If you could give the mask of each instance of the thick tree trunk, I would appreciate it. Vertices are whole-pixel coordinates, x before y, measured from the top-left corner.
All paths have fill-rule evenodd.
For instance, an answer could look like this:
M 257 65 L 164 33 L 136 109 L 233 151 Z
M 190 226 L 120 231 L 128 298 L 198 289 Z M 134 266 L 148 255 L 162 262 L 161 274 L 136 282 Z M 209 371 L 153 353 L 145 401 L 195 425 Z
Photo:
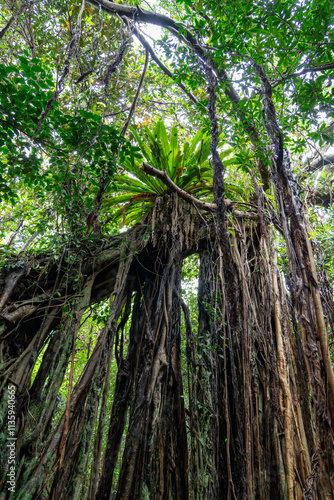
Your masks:
M 238 222 L 231 232 L 231 255 L 233 266 L 230 272 L 235 278 L 234 309 L 237 313 L 233 330 L 227 295 L 224 288 L 224 278 L 216 245 L 202 254 L 199 287 L 199 326 L 197 339 L 192 333 L 188 323 L 188 361 L 190 377 L 190 472 L 191 498 L 262 499 L 274 499 L 331 498 L 334 492 L 330 482 L 333 468 L 333 439 L 328 423 L 312 412 L 309 403 L 311 396 L 314 401 L 321 390 L 322 376 L 318 373 L 318 392 L 314 395 L 310 390 L 315 376 L 305 351 L 304 340 L 295 320 L 295 313 L 277 265 L 276 252 L 268 237 L 268 231 L 261 231 L 261 226 L 249 228 Z M 314 420 L 319 424 L 314 429 Z
M 118 500 L 139 499 L 144 495 L 157 499 L 188 499 L 188 454 L 184 407 L 180 347 L 180 290 L 183 251 L 188 247 L 193 236 L 188 230 L 177 235 L 167 231 L 162 219 L 159 232 L 153 234 L 154 250 L 149 257 L 139 257 L 139 264 L 136 297 L 134 302 L 127 358 L 121 363 L 115 390 L 115 397 L 110 421 L 108 441 L 105 453 L 102 476 L 97 494 L 97 498 L 108 499 L 113 485 L 113 477 L 127 416 L 129 410 L 129 422 L 119 477 L 114 498 Z M 170 217 L 185 217 L 185 224 L 180 225 L 181 232 L 189 220 L 189 209 L 185 207 L 185 214 L 180 204 L 180 213 L 177 206 L 171 207 L 175 214 Z
M 9 382 L 17 387 L 17 498 L 104 499 L 212 499 L 326 499 L 332 496 L 333 437 L 331 433 L 325 369 L 316 336 L 318 321 L 309 275 L 303 276 L 304 254 L 293 253 L 292 248 L 307 250 L 298 242 L 292 221 L 289 229 L 283 231 L 289 245 L 291 267 L 290 282 L 279 273 L 271 229 L 264 222 L 225 222 L 223 234 L 229 235 L 222 249 L 219 235 L 199 241 L 199 220 L 192 208 L 173 195 L 156 201 L 148 221 L 153 230 L 147 240 L 145 226 L 140 226 L 114 240 L 96 255 L 82 258 L 81 267 L 65 272 L 65 256 L 58 266 L 45 261 L 40 263 L 41 269 L 5 274 L 3 281 L 3 409 L 7 403 L 6 387 Z M 82 313 L 90 304 L 110 296 L 110 315 L 78 382 L 69 394 L 66 409 L 55 428 L 52 422 L 58 393 L 71 360 Z M 182 302 L 180 293 L 182 258 L 194 252 L 200 252 L 199 305 L 198 333 L 192 331 L 187 306 Z M 102 454 L 103 432 L 109 383 L 109 372 L 116 335 L 118 369 L 106 446 Z M 117 340 L 119 330 L 131 318 L 130 338 L 125 358 Z M 182 345 L 180 335 L 181 307 L 185 316 L 187 370 L 182 364 Z M 31 375 L 39 350 L 48 341 L 39 370 L 30 388 Z M 184 407 L 183 380 L 188 370 L 189 408 Z M 82 489 L 82 479 L 90 469 L 89 487 Z M 1 487 L 6 499 L 6 470 L 4 466 Z M 70 299 L 71 309 L 63 309 Z
M 88 498 L 109 498 L 112 486 L 113 474 L 128 413 L 130 420 L 116 497 L 140 498 L 142 489 L 149 489 L 152 497 L 187 498 L 188 482 L 187 447 L 180 354 L 180 277 L 183 253 L 198 246 L 198 222 L 194 223 L 192 208 L 185 204 L 171 203 L 172 198 L 158 201 L 152 215 L 152 238 L 142 238 L 147 226 L 141 226 L 117 238 L 96 256 L 83 258 L 80 268 L 67 270 L 65 257 L 57 267 L 46 260 L 45 269 L 37 273 L 21 272 L 17 278 L 5 276 L 3 299 L 3 339 L 4 389 L 9 382 L 17 387 L 17 473 L 17 498 L 81 498 L 81 479 L 89 465 L 87 458 L 92 448 L 93 433 L 101 397 L 100 423 L 103 427 L 107 390 L 107 380 L 114 338 L 122 310 L 132 317 L 131 335 L 126 360 L 120 359 L 111 421 L 101 480 L 99 476 L 102 438 L 101 430 L 95 435 L 94 456 L 97 466 L 93 466 Z M 79 381 L 72 392 L 70 383 L 66 410 L 55 428 L 51 428 L 58 393 L 67 367 L 73 358 L 76 335 L 83 311 L 93 302 L 101 300 L 109 295 L 111 302 L 110 314 L 106 325 Z M 31 374 L 39 351 L 45 342 L 49 343 L 33 384 L 30 388 Z M 29 310 L 23 310 L 19 298 L 26 300 L 40 288 L 44 290 Z M 4 463 L 2 489 L 6 492 L 6 469 Z M 21 312 L 12 321 L 8 320 L 12 310 Z M 4 390 L 2 406 L 6 405 L 7 396 Z M 131 302 L 133 293 L 136 298 L 131 312 Z M 64 309 L 64 303 L 71 303 L 71 307 Z

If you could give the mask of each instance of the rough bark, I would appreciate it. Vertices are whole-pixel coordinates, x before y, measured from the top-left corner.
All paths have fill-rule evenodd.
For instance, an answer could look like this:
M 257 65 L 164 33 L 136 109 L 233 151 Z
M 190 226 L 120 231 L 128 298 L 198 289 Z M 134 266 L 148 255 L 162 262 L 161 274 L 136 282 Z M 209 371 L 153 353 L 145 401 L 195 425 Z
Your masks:
M 281 218 L 283 230 L 293 254 L 290 277 L 282 277 L 277 265 L 272 230 L 262 216 L 257 221 L 225 218 L 223 234 L 201 233 L 199 212 L 172 193 L 156 199 L 148 219 L 127 234 L 117 237 L 93 256 L 89 252 L 79 269 L 69 269 L 66 291 L 64 287 L 66 258 L 56 265 L 45 258 L 37 270 L 25 262 L 18 277 L 6 269 L 3 277 L 4 317 L 27 306 L 30 294 L 34 297 L 29 305 L 35 309 L 19 313 L 17 323 L 4 321 L 3 350 L 4 390 L 8 380 L 16 381 L 19 410 L 17 451 L 18 455 L 17 498 L 97 498 L 134 499 L 215 498 L 238 499 L 329 498 L 332 494 L 333 437 L 331 433 L 322 354 L 315 337 L 317 318 L 307 272 L 301 265 L 305 257 L 294 254 L 286 220 Z M 68 410 L 54 427 L 52 423 L 58 392 L 71 357 L 73 342 L 82 311 L 91 303 L 109 296 L 112 300 L 109 318 L 78 382 L 68 397 Z M 199 326 L 197 334 L 192 330 L 187 309 L 180 296 L 180 282 L 183 257 L 195 252 L 200 252 L 199 309 Z M 114 339 L 126 318 L 131 318 L 130 339 L 125 358 L 117 340 L 118 371 L 106 445 L 102 455 L 102 428 L 105 421 L 105 401 Z M 186 348 L 189 396 L 189 407 L 185 408 L 183 394 L 185 370 L 181 363 L 183 346 L 180 336 L 181 307 L 186 319 Z M 37 352 L 48 341 L 40 369 L 30 388 L 30 379 Z M 321 298 L 328 317 L 326 327 L 333 324 L 330 289 Z M 73 316 L 61 308 L 66 298 L 73 298 Z M 90 488 L 84 489 L 82 478 L 91 469 Z M 71 287 L 80 274 L 79 288 Z M 221 242 L 227 233 L 229 238 L 223 249 Z M 35 294 L 42 286 L 43 294 Z

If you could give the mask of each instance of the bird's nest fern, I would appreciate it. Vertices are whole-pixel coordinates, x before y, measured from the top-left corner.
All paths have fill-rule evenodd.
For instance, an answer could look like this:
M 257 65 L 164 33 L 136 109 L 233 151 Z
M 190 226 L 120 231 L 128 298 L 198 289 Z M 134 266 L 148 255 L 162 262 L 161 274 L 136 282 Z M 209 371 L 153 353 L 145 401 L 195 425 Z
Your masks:
M 203 130 L 199 131 L 190 142 L 186 141 L 181 147 L 179 143 L 177 126 L 172 128 L 168 137 L 164 122 L 160 119 L 152 132 L 148 127 L 144 127 L 140 134 L 136 129 L 132 128 L 131 132 L 140 149 L 143 158 L 126 158 L 123 162 L 124 173 L 117 174 L 114 178 L 117 189 L 117 193 L 104 200 L 105 209 L 115 206 L 116 210 L 113 215 L 114 220 L 123 219 L 124 224 L 129 225 L 138 221 L 149 212 L 155 198 L 168 192 L 169 188 L 160 180 L 146 174 L 141 168 L 143 160 L 159 170 L 165 170 L 168 176 L 177 186 L 203 201 L 213 202 L 212 189 L 212 170 L 210 160 L 210 143 L 211 139 L 208 133 Z M 232 199 L 242 199 L 244 192 L 243 188 L 234 183 L 226 182 L 226 196 Z M 233 148 L 222 149 L 220 154 L 226 166 L 233 165 L 237 168 L 239 162 L 234 155 Z

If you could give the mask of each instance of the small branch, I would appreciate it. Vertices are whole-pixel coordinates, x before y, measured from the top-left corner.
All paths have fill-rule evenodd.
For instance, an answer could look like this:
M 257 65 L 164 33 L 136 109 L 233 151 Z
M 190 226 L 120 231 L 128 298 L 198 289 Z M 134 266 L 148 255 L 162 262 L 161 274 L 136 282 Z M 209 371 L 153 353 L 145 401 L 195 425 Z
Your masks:
M 10 239 L 9 244 L 8 242 L 7 246 L 9 249 L 13 244 L 17 235 L 22 227 L 24 223 L 24 219 L 21 219 L 19 222 L 18 226 L 16 230 Z
M 308 73 L 312 73 L 330 70 L 330 69 L 334 69 L 334 63 L 327 63 L 329 64 L 325 64 L 311 68 L 306 68 L 299 72 L 297 72 L 284 76 L 280 79 L 271 85 L 274 88 L 283 82 L 294 77 L 300 76 Z
M 207 211 L 215 211 L 217 207 L 215 203 L 210 203 L 201 201 L 182 189 L 173 182 L 168 176 L 166 170 L 159 170 L 153 167 L 144 161 L 141 169 L 146 173 L 160 180 L 169 188 L 173 191 L 177 193 L 180 197 L 189 203 L 196 205 L 200 208 Z
M 321 158 L 311 162 L 304 168 L 303 173 L 305 172 L 312 173 L 326 165 L 334 164 L 334 154 L 330 154 L 330 155 L 323 157 L 321 154 Z
M 124 137 L 126 133 L 130 123 L 132 117 L 134 113 L 137 101 L 142 87 L 147 70 L 148 66 L 149 58 L 149 52 L 146 48 L 145 51 L 145 61 L 143 70 L 139 83 L 133 102 L 130 109 L 128 117 L 125 123 L 121 132 L 122 137 L 123 135 Z
M 93 70 L 95 69 L 89 69 L 89 70 L 85 72 L 75 81 L 75 85 L 76 85 L 80 83 L 88 76 L 95 71 Z
M 141 169 L 146 173 L 162 181 L 171 191 L 175 192 L 184 200 L 200 209 L 212 212 L 216 211 L 217 207 L 216 203 L 203 202 L 195 197 L 189 193 L 185 191 L 175 184 L 168 176 L 166 170 L 159 170 L 153 167 L 147 163 L 143 162 Z M 234 210 L 234 205 L 237 203 L 225 198 L 225 203 L 227 208 L 237 217 L 246 218 L 252 220 L 258 220 L 258 215 L 247 212 L 237 211 L 239 210 Z
M 156 55 L 153 49 L 147 41 L 139 32 L 137 29 L 134 29 L 134 33 L 135 35 L 146 50 L 150 53 L 151 57 L 165 74 L 173 80 L 187 95 L 191 101 L 195 104 L 201 104 L 191 92 L 187 90 L 187 88 L 181 83 L 177 82 L 175 77 L 171 71 L 162 63 Z
M 127 37 L 121 44 L 119 48 L 118 52 L 115 57 L 109 65 L 107 69 L 106 74 L 104 79 L 105 89 L 106 94 L 108 95 L 108 87 L 111 77 L 116 71 L 124 59 L 125 52 L 129 44 L 129 37 Z
M 301 71 L 297 72 L 298 73 L 293 73 L 286 78 L 290 78 L 293 76 L 305 75 L 307 73 L 316 73 L 319 71 L 326 71 L 329 69 L 334 69 L 334 63 L 330 63 L 326 64 L 322 64 L 319 66 L 315 66 L 312 68 L 306 68 Z
M 131 107 L 127 108 L 126 108 L 120 111 L 104 115 L 104 118 L 108 118 L 109 117 L 114 116 L 125 113 L 131 109 Z
M 6 26 L 0 31 L 0 41 L 6 33 L 10 28 L 14 22 L 18 19 L 27 7 L 28 6 L 28 2 L 24 3 L 23 4 L 16 14 L 14 14 L 8 22 Z
M 15 130 L 20 132 L 24 135 L 30 140 L 39 146 L 45 154 L 49 155 L 49 153 L 44 149 L 43 149 L 41 145 L 48 147 L 52 150 L 55 151 L 59 152 L 63 152 L 63 149 L 50 144 L 48 141 L 35 138 L 31 135 L 28 134 L 24 129 L 19 127 L 16 123 L 10 120 L 6 117 L 6 120 L 0 118 L 0 122 L 4 124 L 4 126 L 7 124 L 14 128 Z

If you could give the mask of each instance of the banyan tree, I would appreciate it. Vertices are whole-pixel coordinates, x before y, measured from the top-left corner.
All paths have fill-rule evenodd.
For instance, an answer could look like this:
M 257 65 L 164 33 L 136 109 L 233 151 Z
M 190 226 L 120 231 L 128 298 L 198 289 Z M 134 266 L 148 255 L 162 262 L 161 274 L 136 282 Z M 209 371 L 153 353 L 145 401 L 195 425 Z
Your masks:
M 8 208 L 1 213 L 2 232 L 7 231 L 0 271 L 1 461 L 0 499 L 205 500 L 334 499 L 334 377 L 331 357 L 334 321 L 332 270 L 324 265 L 324 249 L 314 239 L 307 196 L 320 206 L 320 216 L 328 223 L 332 191 L 304 192 L 302 184 L 313 171 L 331 172 L 331 105 L 329 100 L 333 37 L 331 2 L 314 2 L 310 8 L 296 2 L 201 2 L 201 6 L 178 1 L 170 16 L 105 0 L 91 0 L 78 5 L 67 2 L 23 2 L 10 7 L 0 38 L 5 50 L 14 49 L 14 57 L 0 60 L 1 157 L 0 196 Z M 155 108 L 155 120 L 132 121 L 159 77 L 149 72 L 152 61 L 189 97 L 183 128 Z M 199 263 L 195 317 L 182 291 L 182 271 L 189 256 L 196 256 Z M 137 64 L 130 43 L 134 35 L 144 50 L 140 80 L 135 89 L 122 77 Z M 140 30 L 141 23 L 158 25 L 165 30 L 159 51 L 154 49 Z M 83 328 L 94 332 L 80 358 Z M 314 158 L 306 151 L 310 141 L 322 140 Z M 283 30 L 294 52 L 279 38 Z M 130 106 L 123 112 L 122 88 Z M 28 41 L 28 50 L 20 53 L 22 40 Z M 55 46 L 51 62 L 44 52 Z M 302 172 L 295 169 L 298 161 L 304 165 Z

